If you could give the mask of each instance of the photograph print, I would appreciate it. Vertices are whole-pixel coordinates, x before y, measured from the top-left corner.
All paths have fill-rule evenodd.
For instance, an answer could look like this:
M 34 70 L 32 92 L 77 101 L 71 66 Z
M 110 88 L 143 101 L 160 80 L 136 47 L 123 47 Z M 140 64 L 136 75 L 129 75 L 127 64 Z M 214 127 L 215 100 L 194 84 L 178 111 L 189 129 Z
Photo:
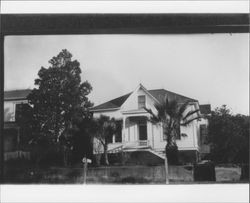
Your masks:
M 93 20 L 93 25 L 87 24 L 98 29 L 90 33 L 68 33 L 42 34 L 4 35 L 4 110 L 3 139 L 3 183 L 10 184 L 184 184 L 211 183 L 249 183 L 249 33 L 232 27 L 215 30 L 208 26 L 204 31 L 202 27 L 193 30 L 183 25 L 182 20 L 176 22 L 178 29 L 174 26 L 164 29 L 160 25 L 168 25 L 168 21 L 160 21 L 155 30 L 137 27 L 133 30 L 119 27 L 114 17 L 110 18 L 120 29 L 108 31 L 98 31 L 101 26 Z M 185 18 L 194 23 L 192 15 Z M 134 21 L 139 25 L 143 22 L 143 17 L 141 21 Z

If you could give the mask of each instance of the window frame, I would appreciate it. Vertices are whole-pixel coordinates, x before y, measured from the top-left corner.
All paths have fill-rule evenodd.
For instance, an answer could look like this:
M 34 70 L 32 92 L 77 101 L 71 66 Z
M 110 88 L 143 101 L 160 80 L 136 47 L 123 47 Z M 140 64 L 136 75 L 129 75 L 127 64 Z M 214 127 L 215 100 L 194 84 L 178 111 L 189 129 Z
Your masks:
M 138 95 L 137 101 L 138 99 L 137 105 L 138 103 L 138 109 L 142 109 L 146 107 L 146 95 Z M 144 100 L 141 99 L 142 97 L 143 99 Z

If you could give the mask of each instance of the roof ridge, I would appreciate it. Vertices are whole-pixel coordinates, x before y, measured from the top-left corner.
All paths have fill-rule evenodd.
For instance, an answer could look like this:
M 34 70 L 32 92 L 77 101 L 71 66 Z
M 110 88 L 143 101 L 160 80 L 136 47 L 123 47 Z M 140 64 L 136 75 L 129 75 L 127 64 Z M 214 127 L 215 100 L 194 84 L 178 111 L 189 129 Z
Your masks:
M 121 96 L 115 98 L 111 100 L 109 100 L 93 107 L 91 109 L 93 110 L 97 108 L 97 109 L 106 104 L 110 104 L 109 103 L 115 106 L 111 107 L 114 108 L 119 108 L 127 99 L 132 93 L 132 92 L 125 94 Z M 124 99 L 122 98 L 127 97 L 124 101 L 122 100 L 123 101 L 119 101 L 119 99 Z M 119 104 L 116 104 L 117 101 Z M 109 108 L 111 108 L 110 106 Z M 102 107 L 101 109 L 103 109 Z
M 178 93 L 176 93 L 172 91 L 167 90 L 163 88 L 159 88 L 161 89 L 157 89 L 147 90 L 150 91 L 163 90 L 167 92 L 167 93 L 171 93 L 185 98 L 197 101 L 199 100 L 195 99 L 194 99 L 183 95 Z
M 32 89 L 28 88 L 26 89 L 20 89 L 10 90 L 6 90 L 3 92 L 7 92 L 20 91 L 27 91 L 28 90 L 32 91 Z

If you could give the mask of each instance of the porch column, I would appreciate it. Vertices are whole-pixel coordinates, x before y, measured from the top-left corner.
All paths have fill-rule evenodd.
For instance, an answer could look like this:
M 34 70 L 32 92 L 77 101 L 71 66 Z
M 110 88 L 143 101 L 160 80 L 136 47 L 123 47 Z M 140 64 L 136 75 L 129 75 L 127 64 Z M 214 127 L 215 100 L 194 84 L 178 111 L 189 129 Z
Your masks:
M 123 120 L 122 131 L 122 143 L 125 142 L 125 130 L 126 120 L 126 116 L 123 116 Z
M 153 139 L 152 135 L 153 137 L 152 132 L 152 123 L 148 121 L 146 121 L 147 125 L 147 138 L 149 146 L 152 146 Z

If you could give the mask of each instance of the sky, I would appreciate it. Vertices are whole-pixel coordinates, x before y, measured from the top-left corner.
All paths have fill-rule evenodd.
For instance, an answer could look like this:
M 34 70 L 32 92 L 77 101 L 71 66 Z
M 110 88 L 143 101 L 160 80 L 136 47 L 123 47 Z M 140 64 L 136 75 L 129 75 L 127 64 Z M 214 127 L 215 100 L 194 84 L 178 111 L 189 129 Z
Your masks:
M 66 49 L 72 53 L 74 59 L 79 60 L 82 71 L 82 81 L 88 80 L 94 89 L 89 96 L 90 100 L 96 105 L 130 92 L 134 90 L 140 83 L 148 89 L 158 89 L 162 88 L 199 100 L 199 104 L 211 104 L 212 108 L 218 107 L 225 104 L 231 109 L 233 113 L 249 114 L 249 34 L 234 34 L 224 33 L 222 34 L 195 34 L 137 35 L 133 34 L 115 35 L 97 35 L 99 34 L 85 35 L 15 36 L 7 36 L 4 40 L 4 85 L 6 90 L 34 88 L 34 81 L 41 66 L 48 67 L 49 65 L 48 61 L 59 53 L 62 49 Z

